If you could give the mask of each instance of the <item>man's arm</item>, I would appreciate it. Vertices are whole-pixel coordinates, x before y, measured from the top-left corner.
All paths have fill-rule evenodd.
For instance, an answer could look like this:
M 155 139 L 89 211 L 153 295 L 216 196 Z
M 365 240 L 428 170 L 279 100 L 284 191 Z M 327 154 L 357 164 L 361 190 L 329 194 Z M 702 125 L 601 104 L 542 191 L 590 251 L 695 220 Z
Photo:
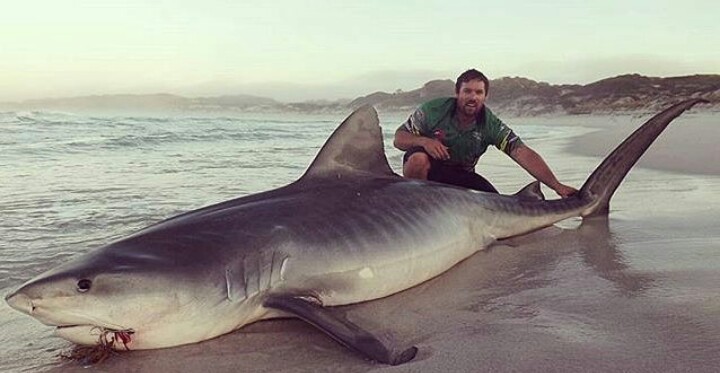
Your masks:
M 559 195 L 564 198 L 571 196 L 578 191 L 574 188 L 560 183 L 549 167 L 540 155 L 526 145 L 521 144 L 511 151 L 510 156 L 516 162 L 535 178 L 555 191 Z
M 428 154 L 435 159 L 445 160 L 450 158 L 448 148 L 439 141 L 426 137 L 420 135 L 416 135 L 408 131 L 405 127 L 405 125 L 402 125 L 396 130 L 393 144 L 397 148 L 404 151 L 417 146 L 423 147 Z

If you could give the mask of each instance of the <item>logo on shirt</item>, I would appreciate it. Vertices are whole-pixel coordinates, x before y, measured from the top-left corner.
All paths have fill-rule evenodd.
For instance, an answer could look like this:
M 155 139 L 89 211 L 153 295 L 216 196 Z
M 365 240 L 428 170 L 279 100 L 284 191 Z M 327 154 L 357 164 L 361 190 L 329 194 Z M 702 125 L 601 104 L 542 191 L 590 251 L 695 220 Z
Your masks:
M 425 121 L 425 115 L 422 110 L 418 109 L 413 113 L 405 123 L 405 128 L 410 132 L 416 135 L 421 135 L 422 131 Z
M 441 129 L 438 129 L 433 132 L 433 137 L 439 141 L 442 142 L 444 142 L 446 135 L 445 131 Z

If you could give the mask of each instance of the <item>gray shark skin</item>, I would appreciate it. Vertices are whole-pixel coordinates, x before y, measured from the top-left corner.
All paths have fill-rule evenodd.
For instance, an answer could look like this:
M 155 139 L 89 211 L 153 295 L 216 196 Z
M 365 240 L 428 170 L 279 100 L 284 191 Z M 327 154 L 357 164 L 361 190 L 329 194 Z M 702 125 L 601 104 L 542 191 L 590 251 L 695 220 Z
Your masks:
M 389 364 L 399 364 L 414 358 L 417 348 L 398 348 L 384 338 L 375 336 L 335 312 L 331 306 L 345 305 L 389 296 L 433 278 L 497 240 L 534 231 L 571 217 L 608 214 L 610 198 L 630 169 L 659 134 L 678 115 L 704 100 L 694 99 L 676 104 L 649 120 L 604 160 L 573 198 L 544 200 L 535 182 L 514 196 L 483 193 L 442 184 L 401 178 L 393 173 L 385 157 L 377 114 L 372 107 L 362 107 L 349 116 L 331 136 L 301 179 L 285 187 L 224 202 L 173 217 L 88 253 L 37 276 L 5 297 L 10 306 L 56 328 L 56 335 L 79 344 L 94 345 L 108 332 L 123 332 L 126 337 L 114 340 L 114 349 L 156 349 L 198 342 L 225 334 L 262 319 L 293 316 L 309 322 L 333 338 L 370 359 Z

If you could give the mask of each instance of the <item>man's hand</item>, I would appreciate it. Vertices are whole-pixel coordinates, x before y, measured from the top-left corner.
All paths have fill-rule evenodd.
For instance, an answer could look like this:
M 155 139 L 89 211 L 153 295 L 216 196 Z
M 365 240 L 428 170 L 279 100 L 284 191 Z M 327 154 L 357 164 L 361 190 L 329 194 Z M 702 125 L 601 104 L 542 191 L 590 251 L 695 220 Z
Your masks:
M 421 145 L 429 155 L 435 159 L 440 160 L 446 160 L 450 159 L 450 155 L 448 151 L 448 148 L 439 141 L 431 138 L 422 137 Z
M 554 190 L 557 194 L 563 198 L 567 198 L 572 196 L 576 194 L 578 190 L 570 186 L 565 185 L 560 183 L 558 183 L 558 184 L 554 189 Z
M 534 177 L 552 189 L 563 198 L 569 197 L 577 193 L 578 190 L 567 185 L 560 183 L 542 158 L 532 149 L 525 145 L 520 145 L 514 149 L 510 155 L 511 157 Z

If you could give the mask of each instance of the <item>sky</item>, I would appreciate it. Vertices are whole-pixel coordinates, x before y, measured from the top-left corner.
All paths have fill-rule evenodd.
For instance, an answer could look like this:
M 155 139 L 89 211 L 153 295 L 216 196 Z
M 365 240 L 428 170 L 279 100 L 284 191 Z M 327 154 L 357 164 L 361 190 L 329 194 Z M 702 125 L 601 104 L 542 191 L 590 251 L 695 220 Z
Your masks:
M 4 3 L 0 15 L 0 102 L 41 98 L 124 93 L 170 93 L 192 96 L 253 94 L 285 101 L 349 98 L 377 91 L 412 90 L 433 79 L 454 79 L 467 68 L 478 68 L 492 79 L 507 76 L 521 76 L 554 84 L 591 82 L 620 74 L 637 73 L 649 76 L 671 76 L 720 73 L 720 0 L 606 0 L 602 1 L 456 0 L 423 1 L 367 0 L 362 1 L 318 0 L 24 0 Z

